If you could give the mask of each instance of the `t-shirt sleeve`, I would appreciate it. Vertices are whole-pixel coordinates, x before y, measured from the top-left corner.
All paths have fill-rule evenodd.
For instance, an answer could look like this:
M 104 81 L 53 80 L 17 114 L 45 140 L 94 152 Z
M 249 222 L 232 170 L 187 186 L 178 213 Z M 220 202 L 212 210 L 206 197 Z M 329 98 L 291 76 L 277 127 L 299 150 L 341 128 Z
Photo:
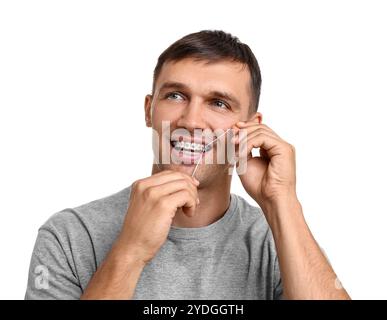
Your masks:
M 66 300 L 79 299 L 82 293 L 81 287 L 77 278 L 74 268 L 67 257 L 59 238 L 52 230 L 40 228 L 38 234 L 33 251 L 30 264 L 28 278 L 27 289 L 25 295 L 25 300 L 38 300 L 36 299 L 51 300 L 57 299 Z
M 274 300 L 282 300 L 284 299 L 283 294 L 283 289 L 280 271 L 278 259 L 278 257 L 276 257 L 274 267 L 274 283 L 273 288 L 274 286 L 274 291 L 273 296 Z

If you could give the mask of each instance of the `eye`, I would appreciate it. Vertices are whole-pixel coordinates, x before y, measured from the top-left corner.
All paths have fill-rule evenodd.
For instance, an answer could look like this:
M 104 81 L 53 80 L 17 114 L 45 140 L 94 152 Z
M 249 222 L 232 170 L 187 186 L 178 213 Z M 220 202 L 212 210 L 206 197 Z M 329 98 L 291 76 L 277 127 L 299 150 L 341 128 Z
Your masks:
M 166 99 L 173 100 L 184 100 L 183 96 L 180 93 L 176 92 L 170 92 L 172 93 L 167 93 L 165 96 Z
M 229 105 L 223 101 L 221 100 L 215 100 L 212 102 L 217 108 L 224 109 L 229 109 Z

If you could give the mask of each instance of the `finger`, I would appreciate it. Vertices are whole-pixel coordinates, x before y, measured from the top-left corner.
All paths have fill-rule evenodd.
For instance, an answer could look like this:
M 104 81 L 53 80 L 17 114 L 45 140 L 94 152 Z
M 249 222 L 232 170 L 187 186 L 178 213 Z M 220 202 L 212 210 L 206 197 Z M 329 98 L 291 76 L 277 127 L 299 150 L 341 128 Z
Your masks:
M 270 131 L 263 127 L 259 126 L 252 126 L 247 128 L 241 129 L 241 130 L 236 138 L 231 141 L 236 144 L 240 143 L 243 139 L 247 138 L 248 139 L 255 135 L 257 134 L 255 133 L 263 133 L 276 139 L 281 139 L 272 131 Z
M 244 136 L 240 145 L 237 144 L 237 152 L 238 156 L 242 155 L 242 156 L 247 154 L 247 160 L 251 159 L 253 157 L 252 154 L 252 149 L 257 148 L 259 148 L 259 157 L 267 161 L 274 155 L 273 150 L 270 155 L 267 150 L 264 149 L 264 147 L 258 147 L 251 144 L 246 143 L 252 139 L 256 139 L 254 138 L 259 134 L 264 135 L 273 139 L 273 141 L 276 141 L 277 145 L 281 146 L 287 143 L 286 142 L 276 135 L 272 135 L 273 131 L 269 131 L 264 128 L 260 127 L 262 128 L 256 130 L 256 131 L 251 132 L 248 136 Z M 241 144 L 242 147 L 240 147 Z
M 266 160 L 269 160 L 270 158 L 266 150 L 262 148 L 259 148 L 260 157 Z
M 260 133 L 264 134 L 273 138 L 279 140 L 277 136 L 272 133 L 272 132 L 267 130 L 267 129 L 260 127 L 256 129 L 251 131 L 248 133 L 246 138 L 249 139 L 250 139 L 257 134 Z
M 153 180 L 152 181 L 160 184 L 170 180 L 175 180 L 180 178 L 184 178 L 190 180 L 194 182 L 198 182 L 195 178 L 185 173 L 177 171 L 171 170 L 165 170 L 161 172 L 151 176 L 145 179 Z
M 236 126 L 240 128 L 245 128 L 250 126 L 259 124 L 258 122 L 254 121 L 240 121 L 236 123 Z
M 177 171 L 167 170 L 153 175 L 149 177 L 136 181 L 136 189 L 140 191 L 141 192 L 146 190 L 147 188 L 165 183 L 171 181 L 177 180 L 184 179 L 193 183 L 196 185 L 199 185 L 199 182 L 194 178 L 184 173 L 182 173 Z
M 187 190 L 194 198 L 198 199 L 197 187 L 192 183 L 188 181 L 185 179 L 177 179 L 179 180 L 175 180 L 167 182 L 163 184 L 150 187 L 146 190 L 148 196 L 153 199 L 159 199 L 163 197 L 164 196 L 183 190 Z
M 174 193 L 170 195 L 167 195 L 161 198 L 160 200 L 165 206 L 169 206 L 175 213 L 178 208 L 183 208 L 183 212 L 188 216 L 192 217 L 195 213 L 196 208 L 197 206 L 197 202 L 195 198 L 186 190 L 181 190 L 179 191 Z
M 272 129 L 267 125 L 262 123 L 259 126 L 263 128 L 264 129 L 265 129 L 273 135 L 282 140 L 282 138 Z
M 270 133 L 270 134 L 278 137 L 279 138 L 278 134 L 276 133 L 270 128 L 266 125 L 264 124 L 254 123 L 250 123 L 245 126 L 241 127 L 240 130 L 247 130 L 248 133 L 256 129 L 260 129 L 265 131 L 266 132 Z
M 266 124 L 254 122 L 255 121 L 249 121 L 247 122 L 238 122 L 236 125 L 237 128 L 242 129 L 248 129 L 252 127 L 262 128 L 265 129 L 273 135 L 279 138 L 281 137 L 268 126 Z
M 253 131 L 258 130 L 256 129 L 260 128 L 258 124 L 256 123 L 254 123 L 254 124 L 240 128 L 239 129 L 236 135 L 236 138 L 232 140 L 235 141 L 236 141 L 240 140 L 240 136 L 243 135 L 247 135 Z
M 261 132 L 258 132 L 251 136 L 247 140 L 247 136 L 243 141 L 240 142 L 241 154 L 245 153 L 243 152 L 251 153 L 253 148 L 261 148 L 266 151 L 265 155 L 270 158 L 276 155 L 280 154 L 280 148 L 284 141 L 278 140 L 278 139 Z

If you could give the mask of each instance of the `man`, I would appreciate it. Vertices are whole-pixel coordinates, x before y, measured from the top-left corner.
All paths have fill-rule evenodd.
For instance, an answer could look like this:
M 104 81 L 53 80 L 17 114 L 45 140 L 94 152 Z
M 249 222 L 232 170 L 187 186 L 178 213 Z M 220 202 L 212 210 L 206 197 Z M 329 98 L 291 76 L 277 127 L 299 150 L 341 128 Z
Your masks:
M 155 134 L 153 143 L 155 159 L 151 176 L 135 182 L 129 187 L 115 194 L 73 209 L 66 209 L 54 215 L 40 228 L 32 257 L 26 299 L 298 299 L 349 299 L 307 226 L 296 194 L 295 149 L 262 122 L 262 114 L 257 112 L 261 83 L 260 69 L 254 55 L 248 46 L 229 34 L 219 31 L 200 31 L 186 36 L 174 43 L 160 55 L 154 73 L 152 94 L 145 97 L 145 120 L 147 126 L 153 128 Z M 232 161 L 211 161 L 220 144 L 214 143 L 215 139 L 224 141 L 227 135 L 213 135 L 213 139 L 204 143 L 197 130 L 213 133 L 220 129 L 232 135 L 231 141 L 236 150 L 237 165 L 241 164 L 243 150 L 247 156 L 244 169 L 238 173 L 243 186 L 258 206 L 251 206 L 242 198 L 230 193 Z M 170 131 L 182 130 L 177 136 L 166 134 L 162 123 L 168 123 Z M 260 156 L 252 156 L 252 150 L 259 148 Z

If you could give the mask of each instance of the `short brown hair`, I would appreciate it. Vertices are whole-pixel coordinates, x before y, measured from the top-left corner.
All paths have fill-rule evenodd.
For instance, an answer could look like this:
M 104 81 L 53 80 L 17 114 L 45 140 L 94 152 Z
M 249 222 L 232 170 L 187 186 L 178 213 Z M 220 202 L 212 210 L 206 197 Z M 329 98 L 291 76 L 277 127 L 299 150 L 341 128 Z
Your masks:
M 163 64 L 169 61 L 178 61 L 187 58 L 194 58 L 197 60 L 206 60 L 209 62 L 217 62 L 223 60 L 229 60 L 239 62 L 248 66 L 251 77 L 251 85 L 252 98 L 251 109 L 256 111 L 258 107 L 262 81 L 260 69 L 256 58 L 252 51 L 247 44 L 242 43 L 238 38 L 230 34 L 220 30 L 204 30 L 199 32 L 189 34 L 178 40 L 171 45 L 159 56 L 157 64 L 154 70 L 152 92 L 154 93 L 156 81 L 161 71 Z

